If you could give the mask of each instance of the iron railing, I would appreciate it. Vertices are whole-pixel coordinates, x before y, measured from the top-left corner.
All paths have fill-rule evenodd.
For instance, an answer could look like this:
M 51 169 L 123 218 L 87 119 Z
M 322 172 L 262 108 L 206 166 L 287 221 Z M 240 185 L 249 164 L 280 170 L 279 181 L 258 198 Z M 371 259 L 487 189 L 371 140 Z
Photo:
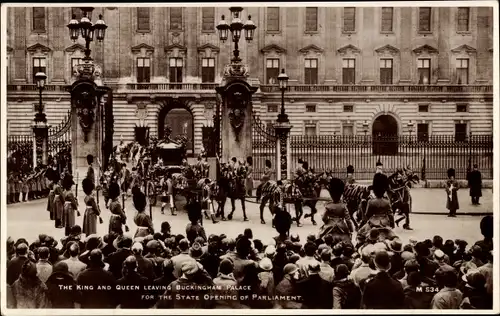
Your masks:
M 259 118 L 254 112 L 252 118 L 252 147 L 253 169 L 253 179 L 260 179 L 264 172 L 266 159 L 271 161 L 273 170 L 276 170 L 276 146 L 277 138 L 274 128 L 268 128 Z
M 477 163 L 484 179 L 493 179 L 493 135 L 468 135 L 458 139 L 453 135 L 432 135 L 423 140 L 413 136 L 353 136 L 331 135 L 306 136 L 302 135 L 292 135 L 290 140 L 291 144 L 291 156 L 292 170 L 296 169 L 298 158 L 308 162 L 309 166 L 317 173 L 331 170 L 335 176 L 342 178 L 346 177 L 346 167 L 351 164 L 355 169 L 355 179 L 365 180 L 372 179 L 378 161 L 383 162 L 383 167 L 386 172 L 393 172 L 398 168 L 409 167 L 423 178 L 429 180 L 442 180 L 447 178 L 447 169 L 452 168 L 456 169 L 456 179 L 466 179 L 467 171 L 472 165 Z

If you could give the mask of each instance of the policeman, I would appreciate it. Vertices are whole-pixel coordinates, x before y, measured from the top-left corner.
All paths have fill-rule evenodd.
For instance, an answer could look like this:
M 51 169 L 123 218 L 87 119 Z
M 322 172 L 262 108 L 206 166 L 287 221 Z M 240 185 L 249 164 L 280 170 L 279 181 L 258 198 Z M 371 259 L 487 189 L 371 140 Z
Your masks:
M 348 184 L 354 184 L 356 182 L 353 173 L 354 175 L 354 167 L 351 165 L 350 164 L 347 168 L 347 175 L 345 183 Z

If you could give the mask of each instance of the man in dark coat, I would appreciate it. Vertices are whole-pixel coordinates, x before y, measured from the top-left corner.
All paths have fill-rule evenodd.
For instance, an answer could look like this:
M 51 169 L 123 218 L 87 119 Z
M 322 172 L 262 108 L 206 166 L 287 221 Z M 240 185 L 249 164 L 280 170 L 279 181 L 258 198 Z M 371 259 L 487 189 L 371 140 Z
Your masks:
M 89 265 L 87 269 L 80 273 L 77 279 L 77 284 L 81 287 L 82 295 L 81 308 L 91 308 L 95 309 L 108 308 L 115 308 L 117 304 L 116 301 L 117 296 L 116 289 L 116 281 L 112 274 L 104 269 L 104 264 L 102 260 L 102 253 L 98 248 L 91 251 L 89 258 Z M 102 288 L 106 288 L 106 290 L 96 290 L 99 286 Z
M 52 273 L 46 282 L 48 289 L 48 297 L 52 308 L 75 308 L 75 303 L 79 302 L 80 298 L 80 293 L 77 289 L 77 285 L 72 275 L 69 271 L 67 263 L 61 261 L 54 265 Z
M 362 302 L 363 307 L 367 309 L 404 309 L 405 307 L 404 303 L 405 297 L 401 283 L 391 277 L 388 272 L 391 267 L 390 255 L 385 251 L 380 251 L 376 253 L 374 263 L 378 271 L 377 275 L 367 282 L 364 290 Z
M 150 302 L 144 298 L 148 293 L 146 286 L 151 283 L 148 279 L 137 272 L 138 266 L 137 260 L 134 256 L 130 256 L 124 261 L 123 266 L 124 276 L 117 281 L 117 291 L 118 293 L 117 298 L 120 308 L 132 308 L 137 309 L 146 308 Z M 133 287 L 138 286 L 138 290 Z
M 470 193 L 471 201 L 473 205 L 480 205 L 479 200 L 482 195 L 482 178 L 481 173 L 478 169 L 478 165 L 474 163 L 473 168 L 473 169 L 468 175 L 468 184 L 470 189 Z
M 132 255 L 131 247 L 132 245 L 132 239 L 127 236 L 122 236 L 124 237 L 119 237 L 112 243 L 116 244 L 117 251 L 113 253 L 108 256 L 107 261 L 109 264 L 109 271 L 113 274 L 116 279 L 122 278 L 122 265 L 126 258 Z
M 310 264 L 308 268 L 308 277 L 298 282 L 298 287 L 302 293 L 301 293 L 303 300 L 303 308 L 312 309 L 331 309 L 333 302 L 333 295 L 331 283 L 328 282 L 322 279 L 319 273 L 321 270 L 319 262 L 315 262 Z
M 16 257 L 9 261 L 7 265 L 7 284 L 12 285 L 19 277 L 21 273 L 24 263 L 29 260 L 28 255 L 28 247 L 26 243 L 22 243 L 16 246 Z

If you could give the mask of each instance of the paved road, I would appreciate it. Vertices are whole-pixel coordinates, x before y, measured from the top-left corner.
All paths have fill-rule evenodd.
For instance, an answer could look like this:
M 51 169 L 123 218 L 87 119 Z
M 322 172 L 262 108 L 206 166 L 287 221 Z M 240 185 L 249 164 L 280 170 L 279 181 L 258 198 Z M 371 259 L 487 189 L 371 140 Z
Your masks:
M 479 229 L 480 216 L 461 215 L 456 218 L 450 218 L 436 213 L 437 210 L 443 211 L 444 200 L 445 196 L 443 190 L 429 190 L 425 192 L 415 189 L 412 193 L 415 198 L 414 211 L 435 210 L 435 215 L 415 214 L 411 216 L 414 231 L 406 231 L 397 227 L 395 231 L 406 243 L 411 237 L 419 240 L 432 237 L 437 234 L 441 235 L 444 239 L 454 239 L 461 238 L 472 243 L 482 238 Z M 46 199 L 10 205 L 7 208 L 7 234 L 15 239 L 22 237 L 27 238 L 30 242 L 36 239 L 39 233 L 46 233 L 53 236 L 58 240 L 64 235 L 64 230 L 54 228 L 54 222 L 49 220 L 49 215 L 46 209 Z M 224 233 L 229 236 L 237 237 L 246 228 L 252 228 L 255 238 L 271 243 L 271 238 L 277 234 L 270 224 L 271 216 L 266 207 L 265 218 L 268 224 L 260 225 L 258 205 L 254 203 L 247 203 L 247 212 L 250 222 L 242 222 L 243 217 L 238 204 L 234 220 L 215 224 L 208 221 L 204 223 L 207 233 Z M 171 216 L 167 211 L 165 215 L 160 215 L 160 207 L 153 207 L 153 219 L 155 230 L 159 230 L 162 221 L 169 221 L 175 234 L 185 234 L 185 228 L 188 222 L 186 211 L 180 211 L 178 216 Z M 464 189 L 459 197 L 463 210 L 479 211 L 492 209 L 492 197 L 487 195 L 482 206 L 474 207 L 468 204 Z M 310 221 L 304 221 L 304 227 L 292 227 L 292 233 L 298 233 L 303 241 L 310 234 L 317 234 L 319 226 L 313 226 Z M 134 210 L 130 198 L 125 202 L 129 228 L 132 235 L 135 231 L 136 227 L 133 222 Z M 110 213 L 105 209 L 101 198 L 101 207 L 103 214 L 104 224 L 98 225 L 98 232 L 101 236 L 107 233 L 107 225 Z M 83 217 L 83 210 L 81 210 L 82 216 L 77 218 L 77 224 L 82 225 Z M 80 196 L 80 205 L 83 205 L 83 197 Z M 226 204 L 226 214 L 231 207 Z M 317 221 L 320 222 L 320 216 L 317 216 Z M 324 211 L 320 207 L 319 214 Z

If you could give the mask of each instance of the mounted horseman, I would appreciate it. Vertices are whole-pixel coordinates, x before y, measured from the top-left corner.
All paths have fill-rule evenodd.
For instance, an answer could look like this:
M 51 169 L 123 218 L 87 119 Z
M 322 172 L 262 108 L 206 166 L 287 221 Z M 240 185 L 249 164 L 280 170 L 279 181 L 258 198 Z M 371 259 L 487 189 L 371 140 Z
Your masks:
M 299 188 L 304 198 L 304 202 L 303 206 L 306 206 L 310 208 L 310 213 L 305 215 L 304 218 L 311 218 L 312 225 L 317 225 L 314 217 L 317 212 L 316 203 L 317 205 L 317 199 L 319 196 L 320 186 L 316 176 L 314 174 L 312 169 L 309 169 L 308 163 L 304 161 L 303 166 L 306 171 L 306 173 L 299 177 L 295 179 L 295 183 Z
M 413 173 L 410 169 L 406 168 L 402 169 L 398 167 L 397 171 L 388 178 L 389 182 L 389 189 L 387 193 L 390 199 L 392 206 L 394 212 L 398 211 L 403 216 L 394 221 L 397 226 L 399 226 L 400 221 L 405 220 L 405 224 L 402 226 L 406 230 L 413 230 L 410 226 L 410 216 L 411 210 L 412 200 L 409 188 L 413 183 L 417 184 L 419 180 L 418 176 Z
M 230 187 L 229 193 L 229 197 L 231 200 L 231 205 L 232 209 L 227 218 L 231 221 L 236 208 L 235 204 L 236 200 L 240 200 L 244 218 L 243 221 L 248 221 L 246 213 L 246 207 L 245 203 L 246 193 L 246 189 L 245 184 L 247 176 L 247 170 L 244 162 L 240 161 L 233 166 L 233 171 L 230 175 L 230 179 L 229 183 Z

